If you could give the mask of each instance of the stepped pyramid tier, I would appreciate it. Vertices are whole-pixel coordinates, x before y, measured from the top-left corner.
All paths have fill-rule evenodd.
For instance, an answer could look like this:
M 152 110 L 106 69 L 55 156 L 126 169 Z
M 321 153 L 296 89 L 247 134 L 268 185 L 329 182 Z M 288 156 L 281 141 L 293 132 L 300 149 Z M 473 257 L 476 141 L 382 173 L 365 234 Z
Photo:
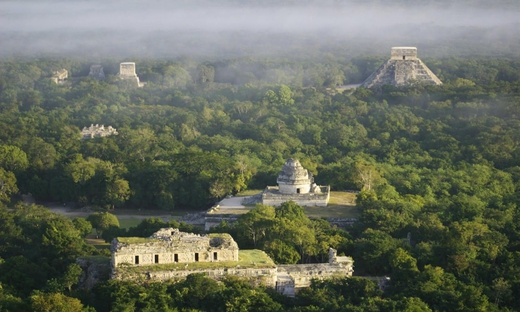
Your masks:
M 404 86 L 411 85 L 417 83 L 436 85 L 441 85 L 442 83 L 436 76 L 417 56 L 417 47 L 393 47 L 391 50 L 391 58 L 386 62 L 363 82 L 362 87 L 369 88 L 378 87 L 383 85 Z

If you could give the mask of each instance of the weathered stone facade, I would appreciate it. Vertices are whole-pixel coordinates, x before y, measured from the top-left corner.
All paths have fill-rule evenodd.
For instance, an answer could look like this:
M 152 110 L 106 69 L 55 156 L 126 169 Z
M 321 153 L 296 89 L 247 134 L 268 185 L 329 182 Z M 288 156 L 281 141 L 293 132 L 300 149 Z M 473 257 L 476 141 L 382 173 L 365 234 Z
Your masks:
M 417 47 L 393 47 L 391 51 L 391 58 L 386 62 L 363 82 L 362 86 L 366 88 L 380 87 L 384 85 L 403 86 L 412 85 L 417 83 L 435 85 L 441 85 L 442 83 L 436 76 L 417 56 Z
M 293 296 L 300 288 L 309 286 L 312 279 L 324 279 L 336 277 L 348 277 L 352 275 L 353 269 L 353 260 L 348 257 L 337 257 L 334 249 L 329 249 L 329 263 L 311 264 L 281 265 L 276 266 L 272 260 L 262 251 L 256 250 L 247 250 L 239 252 L 237 244 L 229 234 L 219 234 L 199 235 L 181 232 L 177 229 L 167 228 L 157 232 L 149 238 L 123 237 L 114 239 L 111 245 L 112 257 L 112 279 L 133 280 L 137 282 L 175 280 L 183 279 L 190 274 L 199 273 L 204 273 L 207 277 L 219 280 L 227 276 L 237 276 L 247 280 L 252 284 L 276 288 L 279 292 L 288 296 Z
M 207 277 L 218 281 L 228 276 L 237 276 L 248 281 L 255 286 L 262 286 L 275 288 L 277 280 L 277 267 L 275 266 L 256 268 L 247 267 L 242 269 L 239 265 L 234 267 L 208 268 L 192 268 L 188 265 L 185 269 L 160 270 L 130 271 L 116 271 L 112 276 L 113 279 L 143 281 L 141 282 L 152 281 L 159 281 L 180 280 L 184 279 L 191 274 L 203 274 Z
M 141 266 L 159 264 L 209 262 L 238 261 L 238 246 L 229 234 L 221 234 L 199 235 L 181 232 L 177 229 L 169 228 L 167 229 L 161 229 L 149 238 L 118 238 L 114 239 L 111 246 L 112 256 L 112 264 L 114 268 L 123 263 L 127 265 Z
M 338 257 L 336 249 L 330 248 L 329 251 L 329 263 L 307 264 L 285 265 L 278 265 L 276 290 L 281 293 L 287 296 L 294 296 L 300 288 L 310 287 L 312 279 L 325 279 L 351 277 L 353 273 L 353 259 L 349 257 Z
M 90 127 L 84 127 L 81 132 L 81 136 L 83 140 L 87 139 L 91 139 L 97 137 L 104 137 L 112 135 L 118 135 L 118 133 L 116 129 L 111 126 L 106 127 L 103 125 L 95 124 L 97 125 L 91 124 Z
M 335 264 L 323 263 L 316 264 L 306 264 L 284 265 L 277 265 L 277 279 L 276 290 L 281 293 L 287 296 L 293 296 L 297 293 L 299 289 L 309 287 L 313 279 L 317 279 L 322 280 L 326 279 L 350 277 L 353 272 L 353 268 L 350 264 L 333 263 Z
M 119 77 L 123 80 L 132 82 L 133 85 L 135 82 L 135 86 L 140 87 L 144 86 L 143 85 L 140 81 L 135 71 L 135 63 L 133 62 L 121 62 L 120 65 Z
M 302 206 L 326 206 L 330 198 L 330 186 L 319 186 L 314 183 L 314 177 L 308 170 L 303 168 L 299 161 L 295 159 L 288 159 L 283 166 L 281 171 L 277 179 L 278 186 L 268 186 L 262 194 L 261 199 L 263 205 L 278 206 L 287 201 L 293 201 Z
M 415 47 L 392 47 L 391 50 L 391 60 L 414 60 L 418 59 L 417 56 L 417 48 Z

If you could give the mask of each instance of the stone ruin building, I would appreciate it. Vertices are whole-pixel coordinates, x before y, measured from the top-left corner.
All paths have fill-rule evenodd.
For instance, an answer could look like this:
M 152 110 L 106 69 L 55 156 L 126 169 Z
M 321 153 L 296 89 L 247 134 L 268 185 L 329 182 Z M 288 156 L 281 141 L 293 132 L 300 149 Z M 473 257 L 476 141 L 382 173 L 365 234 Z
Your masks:
M 118 133 L 116 129 L 111 126 L 106 127 L 103 125 L 95 124 L 97 125 L 91 124 L 90 127 L 84 127 L 81 132 L 81 134 L 82 140 L 95 138 L 98 137 L 104 137 L 112 135 L 118 135 Z
M 274 206 L 278 206 L 287 201 L 293 201 L 302 206 L 327 206 L 330 196 L 330 186 L 320 186 L 315 184 L 313 175 L 301 165 L 299 161 L 291 158 L 286 161 L 277 179 L 278 186 L 267 186 L 261 195 L 261 203 L 265 205 Z
M 90 67 L 90 71 L 88 76 L 97 80 L 104 80 L 106 77 L 104 73 L 103 67 L 100 65 L 93 65 Z
M 56 71 L 51 78 L 56 84 L 63 84 L 68 78 L 68 72 L 66 69 L 63 69 Z
M 329 263 L 305 264 L 279 265 L 277 267 L 277 275 L 276 290 L 281 293 L 287 296 L 292 297 L 302 288 L 310 287 L 312 279 L 326 279 L 336 277 L 351 277 L 353 273 L 353 260 L 351 257 L 341 256 L 337 256 L 337 250 L 329 248 Z
M 349 257 L 338 257 L 334 249 L 329 249 L 329 263 L 282 265 L 275 265 L 268 255 L 259 250 L 239 250 L 238 246 L 229 234 L 216 234 L 200 235 L 182 232 L 173 228 L 163 228 L 148 238 L 132 237 L 119 237 L 114 239 L 111 244 L 112 259 L 111 264 L 112 271 L 111 278 L 122 280 L 133 280 L 139 282 L 183 279 L 190 274 L 199 273 L 204 273 L 207 277 L 219 280 L 227 276 L 237 276 L 245 279 L 255 285 L 262 285 L 274 288 L 279 292 L 288 296 L 294 296 L 300 288 L 309 287 L 312 279 L 326 279 L 336 277 L 351 277 L 353 272 L 353 260 Z
M 133 62 L 123 62 L 121 63 L 120 64 L 120 70 L 118 76 L 119 74 L 120 79 L 131 82 L 131 83 L 137 87 L 142 87 L 144 84 L 140 82 L 139 78 L 136 73 L 135 70 L 135 63 Z
M 238 261 L 238 245 L 229 234 L 207 235 L 203 236 L 189 233 L 181 232 L 177 229 L 169 228 L 165 228 L 156 232 L 149 238 L 140 239 L 135 237 L 127 238 L 121 237 L 114 240 L 111 247 L 112 252 L 112 263 L 113 267 L 117 267 L 120 263 L 125 263 L 133 265 L 144 265 L 182 263 Z
M 262 193 L 243 198 L 240 205 L 252 205 L 261 204 L 271 206 L 280 206 L 283 202 L 293 201 L 301 206 L 327 206 L 330 198 L 330 186 L 320 186 L 315 183 L 313 175 L 301 165 L 299 161 L 291 158 L 285 162 L 277 179 L 278 186 L 267 186 Z M 242 212 L 238 213 L 235 211 L 244 211 L 236 208 L 224 209 L 218 204 L 209 209 L 204 216 L 197 219 L 203 220 L 205 230 L 208 230 L 224 221 L 231 223 L 236 222 Z M 350 224 L 352 221 L 346 221 Z
M 412 85 L 416 83 L 435 85 L 441 85 L 442 83 L 436 76 L 417 56 L 417 47 L 392 47 L 391 52 L 391 58 L 382 65 L 363 82 L 362 87 L 368 88 L 379 87 L 384 85 L 403 86 Z

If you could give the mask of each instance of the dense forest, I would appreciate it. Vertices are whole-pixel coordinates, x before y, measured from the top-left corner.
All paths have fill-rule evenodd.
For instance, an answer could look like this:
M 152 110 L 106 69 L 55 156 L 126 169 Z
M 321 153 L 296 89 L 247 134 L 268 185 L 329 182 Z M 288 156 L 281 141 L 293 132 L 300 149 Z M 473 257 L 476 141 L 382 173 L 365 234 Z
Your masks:
M 136 89 L 116 79 L 118 63 L 110 60 L 102 63 L 108 76 L 103 82 L 86 77 L 91 63 L 72 59 L 3 60 L 0 64 L 0 164 L 1 189 L 0 311 L 36 310 L 157 311 L 237 310 L 246 311 L 506 311 L 519 309 L 520 267 L 519 247 L 520 127 L 520 61 L 513 59 L 469 58 L 423 59 L 445 84 L 438 86 L 343 90 L 338 86 L 362 81 L 385 60 L 380 57 L 357 57 L 340 61 L 332 59 L 313 62 L 255 59 L 236 59 L 202 63 L 188 58 L 174 60 L 139 60 L 136 71 L 146 86 Z M 201 276 L 192 276 L 183 283 L 138 285 L 113 281 L 102 283 L 88 292 L 74 286 L 81 271 L 75 263 L 77 256 L 107 255 L 107 251 L 94 249 L 82 240 L 93 228 L 85 219 L 68 220 L 38 207 L 18 203 L 20 194 L 31 193 L 37 200 L 69 202 L 109 209 L 129 208 L 175 210 L 179 208 L 201 210 L 228 194 L 272 184 L 285 159 L 295 156 L 316 175 L 316 181 L 337 190 L 358 189 L 359 222 L 347 232 L 330 226 L 322 220 L 309 220 L 296 204 L 276 209 L 259 206 L 233 225 L 223 224 L 214 230 L 230 232 L 243 248 L 259 248 L 267 251 L 277 263 L 323 262 L 329 245 L 354 258 L 357 275 L 390 276 L 391 284 L 383 294 L 373 281 L 357 278 L 316 283 L 293 299 L 283 298 L 268 289 L 254 288 L 232 278 L 220 284 Z M 108 227 L 102 236 L 127 235 L 147 236 L 166 223 L 151 219 L 130 230 Z M 118 135 L 81 141 L 80 129 L 91 124 L 110 125 L 118 129 Z M 49 77 L 60 68 L 67 68 L 71 78 L 63 84 L 55 84 Z M 198 230 L 175 222 L 169 225 L 192 231 Z

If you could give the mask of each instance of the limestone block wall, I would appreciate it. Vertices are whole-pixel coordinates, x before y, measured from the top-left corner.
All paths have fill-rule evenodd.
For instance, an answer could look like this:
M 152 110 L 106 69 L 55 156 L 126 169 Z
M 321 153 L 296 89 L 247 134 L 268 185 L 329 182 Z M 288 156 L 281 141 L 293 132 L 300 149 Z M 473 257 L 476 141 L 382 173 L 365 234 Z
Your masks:
M 68 71 L 65 69 L 61 69 L 61 70 L 54 72 L 54 74 L 51 79 L 57 84 L 61 84 L 65 82 L 68 77 Z
M 135 70 L 135 63 L 133 62 L 122 62 L 124 63 L 120 63 L 120 70 L 119 74 L 121 78 L 124 78 L 137 77 Z
M 136 87 L 140 87 L 144 86 L 144 83 L 141 83 L 138 76 L 136 75 L 135 68 L 135 63 L 133 62 L 122 62 L 124 63 L 120 63 L 120 68 L 119 77 L 123 80 L 127 81 L 128 82 L 132 85 Z
M 277 272 L 277 277 L 275 289 L 277 292 L 289 297 L 294 297 L 295 295 L 295 290 L 294 281 L 292 277 L 288 274 L 285 272 Z
M 394 79 L 396 84 L 399 85 L 406 85 L 408 81 L 413 80 L 411 79 L 416 79 L 415 74 L 415 66 L 418 61 L 397 61 L 395 62 Z
M 262 195 L 262 204 L 272 206 L 279 206 L 283 203 L 289 201 L 293 201 L 302 206 L 327 206 L 328 202 L 330 198 L 330 193 L 328 190 L 326 193 L 322 193 L 318 194 L 317 193 L 299 194 L 290 195 L 273 192 L 264 192 Z
M 398 60 L 408 60 L 417 59 L 417 48 L 415 47 L 392 47 L 391 50 L 391 59 Z
M 276 277 L 277 271 L 276 267 L 264 268 L 238 268 L 195 269 L 177 270 L 152 271 L 134 272 L 130 273 L 123 271 L 114 271 L 112 277 L 113 279 L 126 280 L 149 281 L 147 280 L 161 281 L 182 279 L 186 278 L 189 274 L 203 273 L 208 277 L 217 280 L 219 280 L 227 276 L 235 276 L 247 279 L 251 281 L 256 286 L 262 285 L 268 287 L 275 287 L 276 283 Z
M 287 184 L 280 182 L 278 183 L 279 187 L 279 192 L 283 194 L 304 194 L 309 193 L 311 188 L 311 184 L 310 183 L 304 184 Z
M 265 205 L 272 206 L 279 206 L 285 202 L 290 201 L 292 200 L 301 206 L 313 207 L 314 206 L 323 207 L 327 206 L 328 199 L 324 199 L 316 198 L 305 200 L 298 198 L 298 199 L 276 198 L 268 198 L 263 201 L 264 206 Z
M 432 84 L 437 85 L 442 85 L 442 81 L 427 67 L 419 58 L 418 62 L 418 66 L 416 66 L 416 78 L 421 80 L 424 81 L 428 81 Z
M 111 246 L 113 267 L 117 267 L 122 263 L 133 266 L 140 266 L 160 264 L 179 263 L 206 262 L 238 261 L 238 246 L 229 234 L 221 234 L 199 235 L 180 232 L 176 229 L 168 228 L 170 229 L 162 229 L 154 234 L 151 238 L 127 238 L 123 237 L 113 239 Z
M 353 270 L 353 266 L 350 264 L 342 264 L 338 263 L 328 264 L 321 263 L 319 264 L 307 264 L 285 265 L 278 265 L 278 274 L 290 276 L 294 282 L 294 289 L 310 286 L 312 279 L 328 279 L 336 277 L 348 277 L 352 276 Z
M 154 248 L 150 246 L 146 248 L 134 248 L 137 246 L 134 246 L 127 248 L 122 252 L 116 252 L 112 253 L 112 264 L 114 268 L 123 263 L 131 265 L 137 265 L 141 266 L 158 264 L 179 263 L 208 262 L 238 261 L 238 248 L 235 250 L 227 250 L 215 248 L 211 248 L 204 250 L 197 249 L 193 250 L 166 250 L 163 248 Z

